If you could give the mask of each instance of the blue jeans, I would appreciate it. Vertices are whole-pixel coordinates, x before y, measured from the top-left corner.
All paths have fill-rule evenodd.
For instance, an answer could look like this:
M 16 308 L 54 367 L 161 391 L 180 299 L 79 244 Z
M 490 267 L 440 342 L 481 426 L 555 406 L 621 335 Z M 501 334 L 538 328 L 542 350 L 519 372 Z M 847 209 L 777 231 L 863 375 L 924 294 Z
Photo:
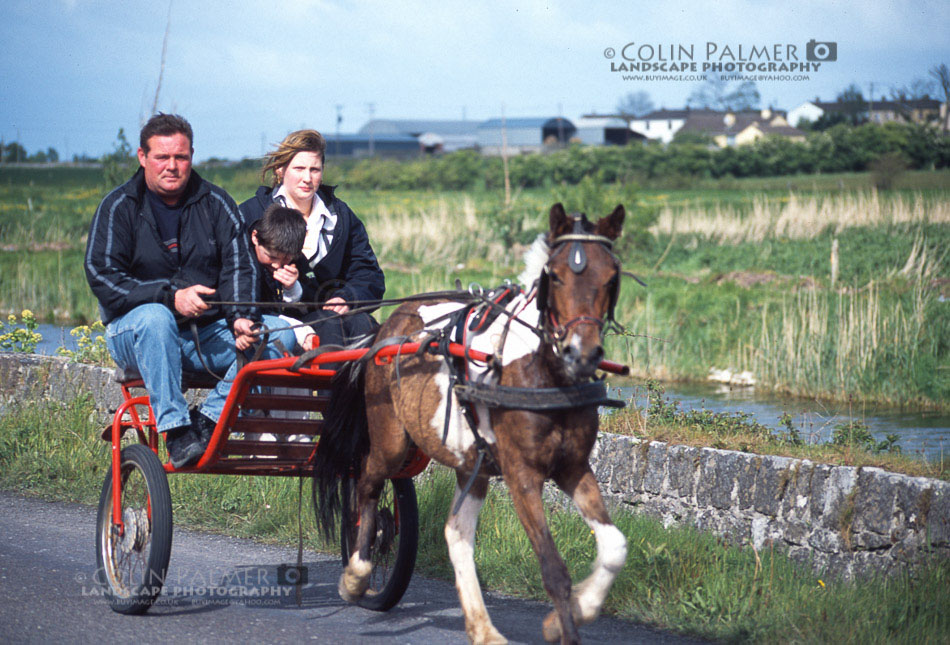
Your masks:
M 190 329 L 179 329 L 172 311 L 162 304 L 144 304 L 113 320 L 106 326 L 106 339 L 108 348 L 117 365 L 125 369 L 134 368 L 141 374 L 155 415 L 157 430 L 163 432 L 173 428 L 191 425 L 187 403 L 181 391 L 182 371 L 205 373 L 205 369 L 197 352 L 193 335 Z M 201 352 L 208 366 L 219 376 L 225 377 L 208 395 L 200 412 L 213 421 L 218 421 L 237 370 L 235 339 L 226 321 L 222 319 L 198 329 Z M 262 354 L 262 358 L 279 358 L 282 354 L 272 343 L 278 338 L 289 352 L 294 347 L 295 339 L 292 329 L 270 334 L 271 343 Z M 286 326 L 278 317 L 263 316 L 263 324 L 268 328 Z

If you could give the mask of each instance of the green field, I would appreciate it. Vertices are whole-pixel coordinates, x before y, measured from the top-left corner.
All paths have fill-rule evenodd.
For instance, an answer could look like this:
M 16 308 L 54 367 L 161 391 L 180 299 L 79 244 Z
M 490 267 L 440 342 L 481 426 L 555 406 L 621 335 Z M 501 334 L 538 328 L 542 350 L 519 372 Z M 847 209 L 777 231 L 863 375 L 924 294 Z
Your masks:
M 514 190 L 507 206 L 501 190 L 447 191 L 346 190 L 347 172 L 329 165 L 327 182 L 341 182 L 340 194 L 364 220 L 387 277 L 387 296 L 398 296 L 450 287 L 456 278 L 488 286 L 519 274 L 522 249 L 546 226 L 547 210 L 555 200 L 591 214 L 605 214 L 619 201 L 629 208 L 624 241 L 617 247 L 625 268 L 647 280 L 647 289 L 625 280 L 616 314 L 628 334 L 609 338 L 609 355 L 632 365 L 635 375 L 669 380 L 704 379 L 711 368 L 752 371 L 759 385 L 798 394 L 941 408 L 950 407 L 950 290 L 950 171 L 915 171 L 902 174 L 892 190 L 875 192 L 868 173 L 737 179 L 678 179 L 676 187 L 599 185 L 589 178 L 578 184 Z M 43 320 L 81 323 L 96 319 L 96 305 L 83 276 L 81 264 L 86 232 L 96 205 L 107 190 L 101 170 L 84 168 L 31 169 L 2 167 L 0 175 L 0 311 L 13 314 L 29 308 Z M 251 195 L 259 181 L 254 169 L 214 168 L 198 169 L 241 201 Z M 837 240 L 839 273 L 832 286 L 831 247 Z

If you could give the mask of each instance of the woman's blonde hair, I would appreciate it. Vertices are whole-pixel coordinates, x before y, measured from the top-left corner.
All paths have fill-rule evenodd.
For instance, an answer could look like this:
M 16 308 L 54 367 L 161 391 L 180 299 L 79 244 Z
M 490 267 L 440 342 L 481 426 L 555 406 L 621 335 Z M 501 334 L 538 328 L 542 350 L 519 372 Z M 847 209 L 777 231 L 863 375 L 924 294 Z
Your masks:
M 278 174 L 278 170 L 287 166 L 292 160 L 295 155 L 301 152 L 310 152 L 318 154 L 322 163 L 324 162 L 326 145 L 324 137 L 316 130 L 309 129 L 296 131 L 287 135 L 281 143 L 267 157 L 261 174 L 262 182 L 266 183 L 268 172 L 272 173 L 271 187 L 275 187 L 282 182 Z

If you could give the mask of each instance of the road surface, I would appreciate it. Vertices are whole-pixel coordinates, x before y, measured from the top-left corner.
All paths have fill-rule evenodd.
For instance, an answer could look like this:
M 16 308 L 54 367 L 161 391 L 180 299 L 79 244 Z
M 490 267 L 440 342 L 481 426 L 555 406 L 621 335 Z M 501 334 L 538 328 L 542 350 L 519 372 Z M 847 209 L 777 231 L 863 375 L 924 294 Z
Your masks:
M 0 638 L 5 642 L 240 642 L 393 643 L 467 644 L 454 584 L 415 576 L 400 604 L 386 613 L 377 613 L 344 603 L 335 590 L 341 567 L 338 558 L 305 551 L 304 559 L 309 581 L 303 588 L 299 607 L 292 587 L 276 585 L 278 566 L 297 562 L 295 549 L 175 528 L 167 582 L 160 598 L 145 616 L 122 616 L 111 611 L 95 583 L 95 508 L 73 504 L 53 503 L 0 491 Z M 547 605 L 486 593 L 486 602 L 495 626 L 513 643 L 541 643 L 540 622 L 550 609 Z M 697 642 L 619 620 L 603 617 L 580 630 L 585 643 L 690 643 Z

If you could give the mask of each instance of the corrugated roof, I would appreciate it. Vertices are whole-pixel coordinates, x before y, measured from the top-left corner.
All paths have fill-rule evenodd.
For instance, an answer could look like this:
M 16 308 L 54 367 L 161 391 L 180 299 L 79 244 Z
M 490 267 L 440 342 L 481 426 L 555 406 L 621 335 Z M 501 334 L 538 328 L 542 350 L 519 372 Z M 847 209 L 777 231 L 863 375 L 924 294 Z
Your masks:
M 367 122 L 359 131 L 360 134 L 368 134 L 371 130 L 375 133 L 384 134 L 400 134 L 416 136 L 429 132 L 444 135 L 474 135 L 480 122 L 467 120 L 424 120 L 402 119 L 378 119 Z
M 568 119 L 562 117 L 524 117 L 522 118 L 505 118 L 505 126 L 508 128 L 542 128 L 549 124 L 556 127 L 558 118 L 560 118 L 566 126 L 571 123 Z M 502 118 L 493 118 L 480 123 L 477 129 L 500 129 L 502 126 Z

